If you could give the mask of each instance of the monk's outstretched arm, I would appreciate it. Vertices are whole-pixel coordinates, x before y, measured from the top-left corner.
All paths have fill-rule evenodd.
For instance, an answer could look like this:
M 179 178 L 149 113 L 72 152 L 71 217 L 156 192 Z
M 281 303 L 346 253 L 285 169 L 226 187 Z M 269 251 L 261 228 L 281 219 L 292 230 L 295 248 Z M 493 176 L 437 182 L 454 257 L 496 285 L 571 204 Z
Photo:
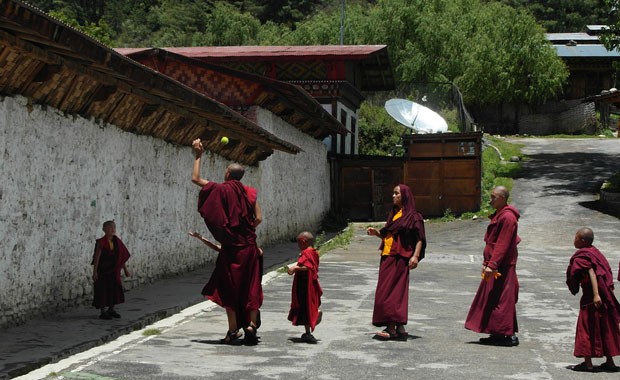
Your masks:
M 209 181 L 200 177 L 201 156 L 205 152 L 200 139 L 195 139 L 192 143 L 192 149 L 194 153 L 195 157 L 193 165 L 192 174 L 192 182 L 197 185 L 202 187 L 202 186 L 206 185 Z
M 197 232 L 190 231 L 189 233 L 188 231 L 188 235 L 196 238 L 202 242 L 210 248 L 220 253 L 221 247 L 215 244 L 214 243 L 207 239 Z
M 380 231 L 373 227 L 368 227 L 367 230 L 367 234 L 371 236 L 376 236 L 382 239 L 384 238 L 381 235 Z

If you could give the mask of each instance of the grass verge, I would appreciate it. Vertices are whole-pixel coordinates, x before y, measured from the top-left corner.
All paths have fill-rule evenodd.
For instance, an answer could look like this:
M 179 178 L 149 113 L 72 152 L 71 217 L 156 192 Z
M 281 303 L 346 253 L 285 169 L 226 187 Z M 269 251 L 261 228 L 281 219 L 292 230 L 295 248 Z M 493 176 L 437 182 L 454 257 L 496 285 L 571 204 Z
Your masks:
M 145 329 L 142 334 L 143 336 L 147 336 L 160 335 L 161 333 L 162 332 L 158 329 Z

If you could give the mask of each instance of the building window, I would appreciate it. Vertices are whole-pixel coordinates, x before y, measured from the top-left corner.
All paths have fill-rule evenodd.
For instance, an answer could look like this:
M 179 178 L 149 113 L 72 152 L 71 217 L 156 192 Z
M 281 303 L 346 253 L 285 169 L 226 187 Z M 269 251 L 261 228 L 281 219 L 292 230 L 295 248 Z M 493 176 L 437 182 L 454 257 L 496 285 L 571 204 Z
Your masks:
M 341 154 L 345 154 L 347 153 L 346 148 L 347 135 L 341 135 L 339 136 L 340 140 L 340 144 L 339 153 Z M 340 111 L 340 121 L 348 130 L 347 119 L 347 114 L 345 109 L 341 108 Z
M 355 118 L 351 118 L 351 154 L 357 154 L 356 144 L 357 138 L 356 140 L 357 135 L 356 126 L 356 120 Z

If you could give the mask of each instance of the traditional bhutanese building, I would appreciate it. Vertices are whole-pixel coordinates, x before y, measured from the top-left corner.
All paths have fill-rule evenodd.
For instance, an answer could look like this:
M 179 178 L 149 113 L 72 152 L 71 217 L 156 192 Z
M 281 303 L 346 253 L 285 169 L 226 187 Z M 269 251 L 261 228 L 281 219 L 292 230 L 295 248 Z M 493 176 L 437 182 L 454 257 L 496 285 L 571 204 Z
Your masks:
M 332 153 L 349 155 L 358 153 L 358 130 L 359 110 L 365 92 L 393 90 L 395 85 L 386 45 L 360 45 L 358 46 L 243 46 L 221 47 L 191 47 L 156 49 L 117 49 L 120 53 L 139 61 L 157 70 L 161 69 L 161 63 L 167 59 L 164 51 L 175 55 L 175 61 L 180 56 L 203 62 L 227 67 L 242 72 L 250 73 L 273 80 L 294 84 L 303 88 L 349 131 L 345 135 L 333 133 L 324 140 Z

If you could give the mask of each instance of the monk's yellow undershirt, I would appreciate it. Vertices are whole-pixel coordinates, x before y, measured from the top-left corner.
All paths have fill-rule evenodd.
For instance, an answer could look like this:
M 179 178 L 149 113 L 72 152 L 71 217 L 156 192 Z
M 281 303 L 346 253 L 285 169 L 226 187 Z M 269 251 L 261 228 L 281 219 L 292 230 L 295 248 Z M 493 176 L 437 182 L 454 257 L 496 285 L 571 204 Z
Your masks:
M 394 240 L 392 233 L 388 233 L 386 237 L 384 239 L 384 244 L 383 249 L 381 255 L 384 256 L 390 255 L 391 248 Z M 402 217 L 402 209 L 401 209 L 394 215 L 392 220 L 396 220 Z
M 110 250 L 114 250 L 114 244 L 112 239 L 108 239 Z

